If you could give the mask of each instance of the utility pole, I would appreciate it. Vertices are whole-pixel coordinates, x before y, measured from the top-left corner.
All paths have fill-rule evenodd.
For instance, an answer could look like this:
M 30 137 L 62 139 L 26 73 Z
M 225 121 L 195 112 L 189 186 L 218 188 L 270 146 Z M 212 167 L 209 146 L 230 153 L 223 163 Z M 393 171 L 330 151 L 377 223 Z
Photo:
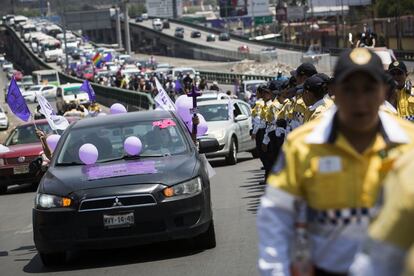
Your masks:
M 341 0 L 341 11 L 342 27 L 342 35 L 343 47 L 346 47 L 346 43 L 345 30 L 345 23 L 346 25 L 344 14 L 344 9 L 343 0 Z
M 118 7 L 116 7 L 116 32 L 117 38 L 118 48 L 121 49 L 123 48 L 122 41 L 121 23 L 120 16 L 120 8 Z
M 125 0 L 124 3 L 124 16 L 125 40 L 125 46 L 127 54 L 131 54 L 131 50 L 130 31 L 129 25 L 128 6 L 128 0 Z

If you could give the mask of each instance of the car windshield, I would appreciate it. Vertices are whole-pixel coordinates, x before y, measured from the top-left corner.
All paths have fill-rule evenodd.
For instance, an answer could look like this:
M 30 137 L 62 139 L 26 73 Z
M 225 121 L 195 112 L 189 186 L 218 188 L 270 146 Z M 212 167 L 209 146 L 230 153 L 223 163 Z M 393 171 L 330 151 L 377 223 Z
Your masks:
M 192 70 L 177 70 L 177 72 L 176 70 L 174 74 L 176 78 L 178 76 L 181 74 L 184 76 L 188 75 L 186 74 L 194 75 L 194 71 Z
M 30 76 L 24 76 L 22 79 L 23 82 L 32 82 L 33 80 L 34 79 Z
M 28 91 L 38 91 L 42 88 L 39 86 L 33 86 L 29 88 Z
M 146 121 L 122 123 L 114 125 L 99 126 L 76 129 L 72 130 L 68 135 L 61 150 L 58 154 L 57 165 L 74 164 L 80 164 L 81 162 L 78 156 L 79 149 L 83 144 L 88 143 L 95 145 L 98 150 L 98 163 L 125 158 L 125 153 L 123 145 L 126 138 L 132 136 L 138 137 L 142 143 L 142 150 L 139 157 L 157 157 L 182 154 L 188 152 L 188 147 L 181 129 L 177 126 L 175 121 L 171 119 L 167 119 L 159 121 Z
M 41 82 L 47 80 L 49 82 L 53 82 L 57 81 L 57 77 L 56 74 L 41 74 L 43 75 L 39 75 L 40 81 Z
M 80 90 L 80 86 L 76 87 L 74 87 L 66 88 L 64 90 L 64 94 L 65 96 L 76 95 L 81 94 L 86 92 Z
M 36 129 L 34 125 L 25 125 L 18 127 L 13 130 L 13 131 L 9 136 L 6 141 L 5 146 L 9 146 L 16 145 L 34 143 L 39 143 L 39 140 L 36 135 Z M 36 124 L 37 128 L 48 134 L 52 133 L 52 131 L 49 125 L 47 124 Z
M 227 121 L 229 118 L 228 109 L 228 105 L 226 104 L 213 104 L 209 105 L 206 105 L 198 106 L 199 111 L 203 116 L 207 122 L 216 121 Z

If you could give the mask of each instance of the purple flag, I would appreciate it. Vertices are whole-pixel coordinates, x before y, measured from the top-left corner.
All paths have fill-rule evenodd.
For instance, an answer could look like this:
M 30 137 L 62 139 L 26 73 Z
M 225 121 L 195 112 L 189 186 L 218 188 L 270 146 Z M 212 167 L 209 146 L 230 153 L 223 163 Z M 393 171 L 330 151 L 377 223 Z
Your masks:
M 95 93 L 88 80 L 85 80 L 80 88 L 80 90 L 88 93 L 89 99 L 92 103 L 93 102 L 96 100 L 96 96 Z
M 182 86 L 180 81 L 178 78 L 175 82 L 175 91 L 179 91 L 182 90 Z
M 112 60 L 112 56 L 111 53 L 108 53 L 104 58 L 104 62 L 110 62 Z
M 6 98 L 6 101 L 10 108 L 13 113 L 22 120 L 27 122 L 29 119 L 31 114 L 24 98 L 21 93 L 17 84 L 14 78 L 14 76 L 11 80 Z

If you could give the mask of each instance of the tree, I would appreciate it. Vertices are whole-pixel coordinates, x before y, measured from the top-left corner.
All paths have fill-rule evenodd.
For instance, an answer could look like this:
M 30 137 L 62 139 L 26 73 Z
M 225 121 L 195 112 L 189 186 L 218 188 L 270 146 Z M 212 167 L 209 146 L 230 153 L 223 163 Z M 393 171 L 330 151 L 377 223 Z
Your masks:
M 129 12 L 129 17 L 131 17 L 133 18 L 138 16 L 142 14 L 147 12 L 146 6 L 143 4 L 130 4 L 129 7 L 128 14 Z
M 392 0 L 394 1 L 386 0 L 377 0 L 376 5 L 377 13 L 379 17 L 393 17 L 397 15 L 406 15 L 413 14 L 414 12 L 414 1 L 412 0 Z

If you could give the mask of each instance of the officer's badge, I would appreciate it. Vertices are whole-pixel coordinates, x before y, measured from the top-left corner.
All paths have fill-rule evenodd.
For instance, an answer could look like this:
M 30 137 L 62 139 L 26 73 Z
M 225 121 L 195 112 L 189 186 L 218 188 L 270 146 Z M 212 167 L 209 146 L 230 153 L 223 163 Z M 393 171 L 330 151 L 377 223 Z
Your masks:
M 393 66 L 397 66 L 395 67 L 399 66 L 399 62 L 397 61 L 396 60 L 393 64 Z
M 358 65 L 364 65 L 368 63 L 371 60 L 372 56 L 372 55 L 369 50 L 368 50 L 364 48 L 355 48 L 350 54 L 350 58 L 352 62 Z

